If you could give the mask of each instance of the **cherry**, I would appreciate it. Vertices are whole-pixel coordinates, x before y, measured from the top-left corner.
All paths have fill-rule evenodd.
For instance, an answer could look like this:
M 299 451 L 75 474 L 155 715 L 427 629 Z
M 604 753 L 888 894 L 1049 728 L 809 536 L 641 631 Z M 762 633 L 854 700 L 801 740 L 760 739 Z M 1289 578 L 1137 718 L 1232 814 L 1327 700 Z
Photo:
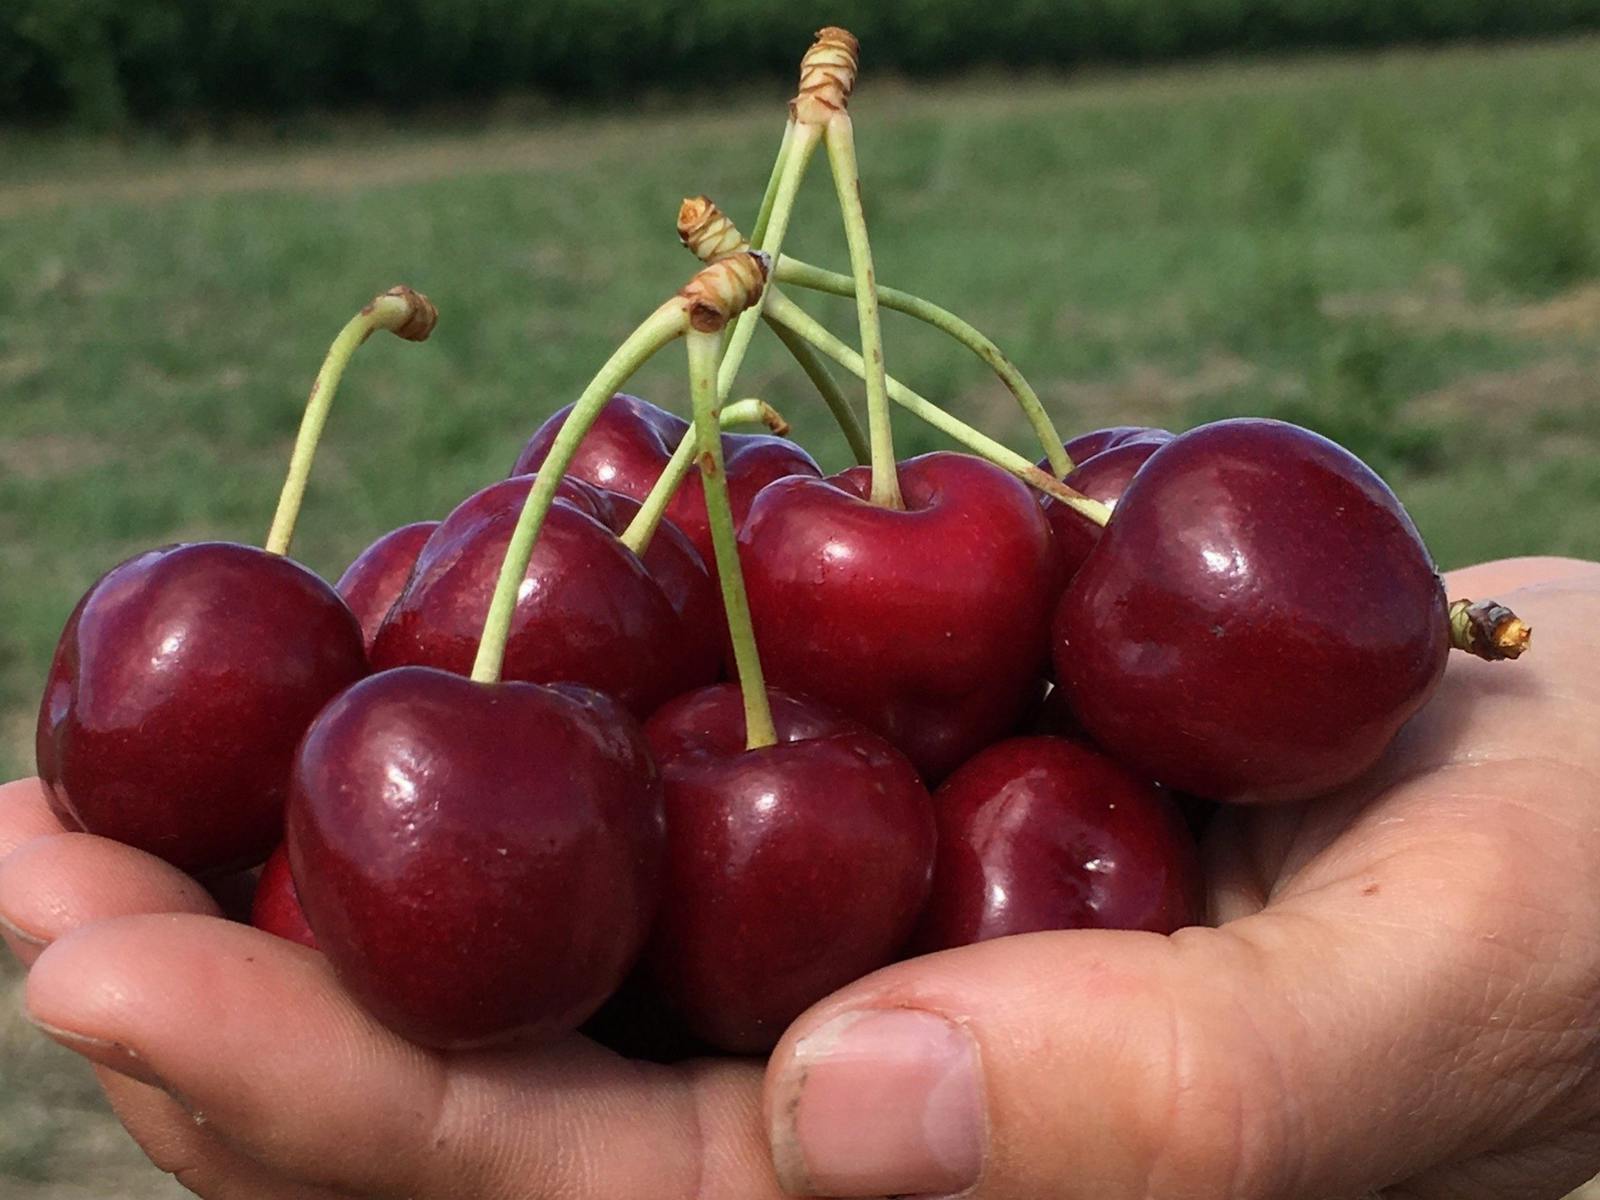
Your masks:
M 1060 586 L 1051 531 L 1030 490 L 1003 471 L 975 457 L 938 451 L 898 465 L 905 509 L 880 507 L 867 502 L 868 469 L 857 467 L 825 480 L 794 476 L 768 485 L 755 500 L 740 535 L 740 549 L 764 666 L 772 683 L 834 706 L 886 737 L 908 755 L 926 779 L 937 780 L 983 746 L 1013 730 L 1035 698 L 1048 655 L 1048 623 Z
M 582 687 L 511 682 L 487 685 L 431 668 L 409 667 L 380 673 L 340 694 L 309 728 L 296 759 L 288 818 L 288 850 L 304 909 L 319 944 L 347 989 L 379 1020 L 415 1042 L 441 1048 L 480 1045 L 514 1036 L 546 1037 L 574 1030 L 619 986 L 643 943 L 656 907 L 663 840 L 660 784 L 638 727 L 617 702 Z
M 146 850 L 185 870 L 203 874 L 261 863 L 280 840 L 290 767 L 296 743 L 324 703 L 367 672 L 359 625 L 337 593 L 311 571 L 277 554 L 239 544 L 214 542 L 176 545 L 144 552 L 115 567 L 89 589 L 66 623 L 49 670 L 37 726 L 37 763 L 50 805 L 68 828 L 82 829 Z
M 928 795 L 905 756 L 855 722 L 808 700 L 772 689 L 768 693 L 778 743 L 748 751 L 740 688 L 726 683 L 681 696 L 651 718 L 645 732 L 663 773 L 667 819 L 667 853 L 661 909 L 644 958 L 648 979 L 691 1031 L 723 1051 L 758 1054 L 770 1049 L 795 1017 L 826 994 L 891 961 L 908 936 L 927 893 L 934 850 L 934 825 Z
M 567 473 L 642 502 L 690 427 L 684 419 L 637 397 L 618 392 L 608 400 L 582 442 Z M 769 482 L 789 475 L 821 476 L 817 463 L 795 442 L 768 434 L 725 434 L 721 436 L 735 522 L 741 524 L 756 494 Z M 667 518 L 686 534 L 708 566 L 714 559 L 701 476 L 693 472 L 666 509 Z M 534 432 L 515 463 L 514 476 L 535 471 L 545 460 L 570 411 L 570 405 L 557 411 Z
M 1164 431 L 1129 428 L 1133 430 L 1080 462 L 1062 481 L 1069 487 L 1113 508 L 1138 470 L 1172 436 Z M 1041 496 L 1040 502 L 1051 525 L 1065 578 L 1072 578 L 1100 536 L 1103 527 L 1049 496 Z
M 286 846 L 280 845 L 268 859 L 260 874 L 250 911 L 250 925 L 312 949 L 316 949 L 316 941 L 301 906 L 290 868 Z
M 1220 802 L 1265 803 L 1305 799 L 1349 781 L 1368 768 L 1437 685 L 1451 644 L 1444 590 L 1419 535 L 1393 493 L 1354 455 L 1308 430 L 1274 421 L 1246 419 L 1201 426 L 1162 446 L 1134 477 L 1107 526 L 1066 593 L 1055 617 L 1055 666 L 1072 708 L 1095 741 L 1130 768 L 1177 789 Z
M 383 535 L 364 550 L 343 573 L 335 586 L 359 621 L 366 646 L 370 650 L 378 629 L 409 579 L 420 551 L 439 522 L 429 521 L 405 525 Z
M 536 682 L 572 681 L 605 690 L 642 716 L 675 694 L 718 678 L 722 667 L 715 591 L 695 551 L 677 530 L 664 522 L 642 561 L 615 536 L 635 510 L 632 502 L 570 477 L 562 480 L 517 601 L 504 669 L 506 678 Z M 470 671 L 505 551 L 534 477 L 522 476 L 495 483 L 462 502 L 427 540 L 408 583 L 375 637 L 371 654 L 375 669 L 424 664 L 466 675 Z
M 1201 874 L 1194 842 L 1169 798 L 1106 756 L 1083 745 L 1054 737 L 1027 737 L 996 743 L 962 766 L 934 794 L 939 844 L 932 891 L 913 942 L 920 952 L 933 951 L 1012 934 L 1059 929 L 1124 929 L 1166 933 L 1198 921 L 1202 914 Z

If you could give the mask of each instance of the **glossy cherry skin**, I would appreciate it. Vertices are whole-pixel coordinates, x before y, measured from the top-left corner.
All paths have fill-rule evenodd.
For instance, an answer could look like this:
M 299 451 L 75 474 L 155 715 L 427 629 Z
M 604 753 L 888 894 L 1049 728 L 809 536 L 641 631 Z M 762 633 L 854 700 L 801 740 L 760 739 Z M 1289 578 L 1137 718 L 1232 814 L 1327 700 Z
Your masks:
M 913 943 L 923 953 L 1017 933 L 1078 928 L 1141 930 L 1164 934 L 1199 921 L 1203 914 L 1202 882 L 1195 844 L 1170 798 L 1106 756 L 1082 744 L 1054 737 L 1027 737 L 996 743 L 965 764 L 934 793 L 939 842 L 933 887 Z
M 583 440 L 567 474 L 642 501 L 650 492 L 690 425 L 682 418 L 635 396 L 617 393 L 607 403 Z M 724 433 L 722 439 L 727 482 L 736 525 L 742 522 L 756 494 L 772 480 L 791 475 L 821 476 L 820 468 L 805 450 L 792 441 L 771 435 Z M 667 508 L 667 516 L 691 541 L 708 567 L 715 562 L 701 479 L 697 470 L 691 473 Z M 513 474 L 529 473 L 542 465 L 572 406 L 559 409 L 535 431 L 516 461 Z
M 1349 781 L 1372 765 L 1404 722 L 1425 702 L 1439 681 L 1449 649 L 1443 585 L 1415 528 L 1391 490 L 1353 455 L 1314 433 L 1272 420 L 1232 420 L 1199 427 L 1163 446 L 1134 477 L 1108 525 L 1061 602 L 1054 624 L 1056 673 L 1074 711 L 1094 741 L 1132 769 L 1195 796 L 1224 802 L 1269 803 L 1306 799 Z
M 881 734 L 907 754 L 927 781 L 936 781 L 984 745 L 1011 732 L 1036 698 L 1048 655 L 1048 625 L 1060 584 L 1051 530 L 1027 487 L 983 460 L 962 454 L 933 453 L 899 464 L 905 511 L 869 504 L 870 472 L 858 467 L 826 480 L 793 477 L 772 483 L 758 496 L 740 533 L 740 553 L 767 681 L 836 707 Z
M 88 590 L 65 625 L 50 668 L 37 724 L 37 761 L 49 804 L 64 824 L 135 846 L 195 874 L 243 868 L 263 861 L 280 840 L 293 749 L 325 702 L 368 672 L 358 623 L 338 594 L 314 573 L 280 555 L 233 543 L 191 543 L 143 552 L 112 569 Z
M 714 587 L 691 545 L 664 522 L 642 562 L 613 532 L 633 511 L 632 502 L 611 494 L 571 478 L 563 480 L 535 547 L 516 606 L 502 673 L 506 679 L 545 683 L 569 681 L 604 690 L 642 717 L 673 695 L 720 678 L 722 654 Z M 428 539 L 409 581 L 378 632 L 370 654 L 375 669 L 422 664 L 466 675 L 470 672 L 505 552 L 534 477 L 522 476 L 492 484 L 460 504 Z
M 427 521 L 405 525 L 383 535 L 366 548 L 341 575 L 335 586 L 359 621 L 366 646 L 370 650 L 379 627 L 408 581 L 420 552 L 439 522 Z
M 300 904 L 290 868 L 286 846 L 281 845 L 267 860 L 260 874 L 250 911 L 250 925 L 312 949 L 316 949 L 316 941 Z
M 412 667 L 380 673 L 339 695 L 311 726 L 297 756 L 287 822 L 289 855 L 302 903 L 318 944 L 346 988 L 379 1020 L 416 1043 L 441 1048 L 476 1046 L 516 1037 L 547 1038 L 577 1029 L 621 983 L 643 943 L 657 904 L 663 837 L 660 783 L 637 725 L 615 701 L 585 688 L 518 683 L 480 684 L 443 671 Z
M 1080 463 L 1063 481 L 1066 485 L 1113 508 L 1137 471 L 1172 435 L 1154 436 L 1165 432 L 1149 430 L 1137 437 L 1121 440 Z M 1065 579 L 1075 574 L 1101 535 L 1102 526 L 1048 496 L 1041 496 L 1040 503 L 1051 526 Z
M 645 970 L 652 985 L 692 1033 L 725 1052 L 754 1054 L 768 1051 L 795 1017 L 826 994 L 891 961 L 908 937 L 929 889 L 935 834 L 930 800 L 909 761 L 886 741 L 839 714 L 783 692 L 771 692 L 778 745 L 745 751 L 743 703 L 736 685 L 720 685 L 680 697 L 654 716 L 645 728 L 665 783 L 668 849 L 660 914 L 646 951 Z

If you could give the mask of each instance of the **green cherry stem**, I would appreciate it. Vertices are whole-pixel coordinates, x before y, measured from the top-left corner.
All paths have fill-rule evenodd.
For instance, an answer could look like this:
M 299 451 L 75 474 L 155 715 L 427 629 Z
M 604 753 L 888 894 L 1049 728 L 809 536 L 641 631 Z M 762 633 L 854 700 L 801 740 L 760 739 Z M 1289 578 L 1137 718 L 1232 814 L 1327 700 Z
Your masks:
M 876 283 L 861 196 L 859 172 L 854 146 L 853 125 L 847 109 L 839 109 L 828 121 L 824 138 L 846 234 L 852 268 L 866 386 L 871 469 L 871 501 L 879 506 L 899 509 L 905 507 L 899 487 L 888 398 Z
M 887 394 L 896 404 L 987 460 L 1102 526 L 1109 520 L 1111 508 L 1068 487 L 1023 456 L 936 405 L 891 376 L 885 376 Z M 860 378 L 865 376 L 866 365 L 861 355 L 775 288 L 769 288 L 766 319 L 776 327 L 786 328 L 792 335 L 807 342 Z
M 775 256 L 779 252 L 792 215 L 796 197 L 806 169 L 822 137 L 820 127 L 803 123 L 795 123 L 788 138 L 787 152 L 783 154 L 768 223 L 760 239 L 751 243 L 753 247 Z M 741 314 L 733 324 L 718 372 L 717 383 L 719 401 L 725 401 L 730 395 L 759 321 L 762 300 L 758 300 L 752 307 Z
M 864 464 L 870 461 L 870 445 L 856 413 L 826 364 L 809 343 L 786 327 L 763 314 L 763 318 L 810 380 L 833 416 L 857 463 Z
M 771 221 L 785 174 L 785 166 L 794 143 L 796 123 L 792 114 L 787 120 L 780 144 L 759 210 L 752 235 L 758 240 L 765 237 Z
M 795 121 L 791 113 L 787 120 L 759 208 L 756 227 L 758 237 L 764 237 L 772 216 L 785 176 L 785 168 L 790 155 L 794 139 Z M 725 357 L 733 335 L 738 326 L 737 321 L 723 329 L 719 335 L 721 356 Z
M 437 311 L 424 295 L 400 284 L 377 297 L 349 321 L 334 340 L 313 383 L 292 452 L 289 467 L 265 544 L 265 550 L 278 555 L 288 554 L 316 452 L 342 375 L 357 348 L 376 330 L 387 329 L 405 340 L 425 341 L 437 323 Z
M 573 407 L 530 489 L 507 548 L 471 673 L 473 681 L 491 683 L 499 679 L 519 591 L 537 539 L 560 482 L 586 433 L 610 397 L 655 353 L 689 329 L 688 311 L 680 294 L 662 305 L 626 339 L 603 365 Z
M 690 389 L 693 402 L 697 455 L 704 484 L 707 514 L 714 547 L 717 571 L 744 704 L 747 750 L 775 744 L 777 740 L 738 557 L 737 541 L 724 467 L 717 410 L 717 339 L 714 334 L 695 330 L 686 335 Z
M 1040 441 L 1051 468 L 1058 478 L 1064 477 L 1074 466 L 1064 450 L 1062 439 L 1038 395 L 1019 370 L 990 338 L 956 314 L 911 293 L 879 284 L 878 296 L 881 306 L 918 319 L 955 339 L 988 365 L 1012 394 Z M 855 297 L 855 283 L 852 277 L 785 256 L 776 260 L 773 280 L 848 298 Z
M 672 500 L 693 469 L 697 436 L 692 425 L 676 448 L 671 458 L 619 539 L 639 557 L 644 555 Z M 764 401 L 750 397 L 723 407 L 718 415 L 719 426 L 723 429 L 746 424 L 761 424 L 778 436 L 786 436 L 789 426 L 779 413 Z

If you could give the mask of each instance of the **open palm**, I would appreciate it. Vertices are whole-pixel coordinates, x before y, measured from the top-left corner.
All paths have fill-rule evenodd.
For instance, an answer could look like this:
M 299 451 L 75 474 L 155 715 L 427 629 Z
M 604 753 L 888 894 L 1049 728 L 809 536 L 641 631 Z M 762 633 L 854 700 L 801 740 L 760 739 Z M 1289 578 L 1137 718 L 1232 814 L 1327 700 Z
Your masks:
M 669 1068 L 630 1062 L 578 1037 L 545 1047 L 441 1055 L 411 1046 L 372 1022 L 342 993 L 321 956 L 220 918 L 208 893 L 155 858 L 99 838 L 61 831 L 31 779 L 0 787 L 0 920 L 13 950 L 29 964 L 28 1009 L 45 1031 L 94 1061 L 117 1113 L 155 1161 L 204 1197 L 377 1196 L 637 1200 L 759 1200 L 791 1193 L 848 1196 L 969 1193 L 976 1198 L 1167 1198 L 1558 1197 L 1600 1167 L 1600 735 L 1600 567 L 1559 560 L 1521 560 L 1458 573 L 1451 594 L 1498 595 L 1537 627 L 1535 653 L 1513 668 L 1455 658 L 1439 694 L 1370 776 L 1339 795 L 1298 807 L 1226 813 L 1207 842 L 1214 927 L 1174 935 L 1072 932 L 1005 939 L 892 966 L 828 998 L 796 1023 L 769 1063 L 712 1059 Z

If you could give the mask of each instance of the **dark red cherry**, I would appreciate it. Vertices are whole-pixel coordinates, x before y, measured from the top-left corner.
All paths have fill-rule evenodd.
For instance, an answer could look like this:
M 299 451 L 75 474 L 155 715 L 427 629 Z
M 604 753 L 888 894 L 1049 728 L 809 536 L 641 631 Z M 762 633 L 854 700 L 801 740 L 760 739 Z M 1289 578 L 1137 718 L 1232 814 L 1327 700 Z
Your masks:
M 891 961 L 909 934 L 926 896 L 935 844 L 930 800 L 908 760 L 888 743 L 842 715 L 777 690 L 770 693 L 779 743 L 747 752 L 741 695 L 735 685 L 719 685 L 678 698 L 652 718 L 645 729 L 665 783 L 668 848 L 661 908 L 643 964 L 656 991 L 693 1033 L 726 1052 L 759 1054 L 770 1049 L 797 1015 L 830 992 Z
M 1164 445 L 1139 471 L 1064 597 L 1055 619 L 1055 666 L 1073 709 L 1094 741 L 1132 769 L 1179 790 L 1222 802 L 1267 803 L 1310 798 L 1365 772 L 1437 685 L 1450 647 L 1444 589 L 1416 529 L 1390 489 L 1356 457 L 1315 433 L 1276 421 L 1236 420 L 1201 426 Z
M 430 521 L 409 524 L 386 533 L 366 548 L 343 573 L 336 584 L 336 589 L 345 600 L 360 623 L 365 643 L 369 651 L 381 623 L 407 583 L 422 548 L 439 522 Z
M 657 903 L 663 836 L 660 785 L 638 726 L 615 701 L 584 688 L 517 683 L 483 684 L 429 668 L 403 668 L 374 675 L 333 700 L 308 731 L 296 760 L 288 819 L 288 851 L 304 909 L 319 946 L 348 990 L 379 1020 L 413 1041 L 436 1047 L 472 1047 L 516 1036 L 544 1038 L 575 1030 L 619 986 L 642 945 Z
M 260 874 L 250 912 L 250 925 L 312 949 L 316 949 L 316 942 L 300 904 L 290 868 L 286 847 L 281 845 L 268 859 Z
M 770 683 L 835 706 L 887 738 L 907 754 L 928 781 L 940 778 L 981 747 L 1012 732 L 1036 696 L 1048 655 L 1048 623 L 1060 586 L 1052 535 L 1040 508 L 1025 485 L 980 459 L 962 454 L 933 453 L 899 464 L 904 511 L 869 504 L 870 472 L 858 467 L 826 480 L 793 477 L 770 484 L 757 498 L 740 534 L 740 551 L 763 663 Z
M 1058 929 L 1123 929 L 1167 933 L 1202 919 L 1201 873 L 1193 840 L 1169 798 L 1106 756 L 1080 744 L 1054 737 L 1027 737 L 998 742 L 962 766 L 934 794 L 939 843 L 932 892 L 912 944 L 926 952 L 1013 934 Z
M 642 501 L 649 493 L 690 425 L 682 418 L 632 395 L 617 393 L 607 403 L 584 438 L 567 474 Z M 741 524 L 756 494 L 769 482 L 790 475 L 821 476 L 816 462 L 797 443 L 771 435 L 724 433 L 722 439 L 726 476 L 736 525 Z M 699 472 L 692 472 L 669 505 L 666 516 L 686 534 L 708 567 L 715 561 Z M 544 461 L 571 408 L 570 404 L 556 412 L 535 431 L 516 461 L 513 475 L 535 472 Z
M 1170 436 L 1163 440 L 1152 435 L 1163 431 L 1144 431 L 1151 435 L 1121 440 L 1085 460 L 1065 477 L 1066 485 L 1113 508 L 1136 473 Z M 1051 497 L 1042 495 L 1040 503 L 1051 525 L 1065 579 L 1075 574 L 1100 536 L 1101 526 Z
M 323 704 L 367 672 L 359 625 L 337 593 L 314 573 L 280 555 L 233 543 L 192 543 L 146 551 L 115 567 L 89 589 L 65 625 L 49 672 L 37 724 L 37 760 L 49 803 L 65 824 L 138 847 L 196 874 L 245 867 L 261 862 L 282 838 L 283 809 L 295 745 Z
M 542 529 L 519 594 L 503 666 L 504 678 L 535 682 L 572 681 L 608 692 L 637 714 L 646 714 L 671 696 L 720 677 L 721 645 L 712 585 L 690 545 L 664 522 L 643 562 L 619 541 L 613 529 L 626 519 L 612 510 L 610 494 L 576 479 L 564 479 Z M 407 585 L 378 632 L 370 653 L 375 669 L 422 664 L 466 675 L 470 672 L 504 554 L 534 477 L 521 476 L 491 485 L 461 503 L 429 538 Z

